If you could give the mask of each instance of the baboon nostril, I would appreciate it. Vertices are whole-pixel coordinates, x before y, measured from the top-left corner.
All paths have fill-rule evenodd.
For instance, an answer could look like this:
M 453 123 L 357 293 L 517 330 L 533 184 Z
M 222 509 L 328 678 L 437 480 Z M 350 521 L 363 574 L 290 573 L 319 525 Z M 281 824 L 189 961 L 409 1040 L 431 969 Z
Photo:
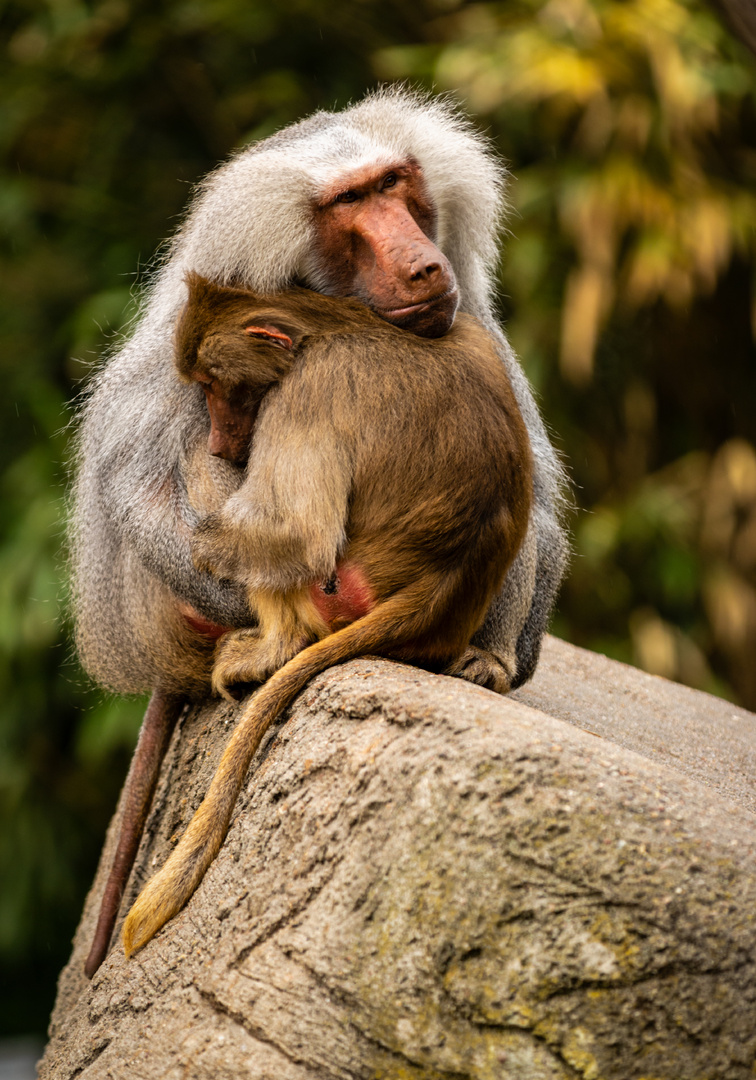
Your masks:
M 431 263 L 411 271 L 410 277 L 412 281 L 427 279 L 439 272 L 441 266 L 437 263 Z

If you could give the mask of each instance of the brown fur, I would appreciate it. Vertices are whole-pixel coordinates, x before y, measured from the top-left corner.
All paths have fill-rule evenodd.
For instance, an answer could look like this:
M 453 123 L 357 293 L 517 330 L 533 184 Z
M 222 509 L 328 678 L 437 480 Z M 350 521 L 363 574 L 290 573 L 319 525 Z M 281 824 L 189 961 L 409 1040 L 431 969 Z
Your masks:
M 189 304 L 177 331 L 177 364 L 184 378 L 207 380 L 224 400 L 255 393 L 260 378 L 268 389 L 257 416 L 248 473 L 240 489 L 196 530 L 193 548 L 197 566 L 244 583 L 259 629 L 234 631 L 219 640 L 213 677 L 214 689 L 227 693 L 232 684 L 270 678 L 248 704 L 206 796 L 174 854 L 141 893 L 125 922 L 124 943 L 127 955 L 145 943 L 189 898 L 221 845 L 246 771 L 265 731 L 311 677 L 329 666 L 369 652 L 417 663 L 441 671 L 466 662 L 468 648 L 526 535 L 531 505 L 532 463 L 528 437 L 504 368 L 488 333 L 470 316 L 460 316 L 448 335 L 435 341 L 415 337 L 378 318 L 356 301 L 330 299 L 302 289 L 270 298 L 191 279 Z M 364 584 L 372 610 L 332 635 L 312 601 L 311 583 L 331 576 L 338 564 L 350 567 Z M 291 342 L 291 350 L 244 332 L 249 325 L 274 327 Z M 270 390 L 271 357 L 282 351 L 289 373 Z M 215 341 L 226 342 L 226 353 L 217 351 Z

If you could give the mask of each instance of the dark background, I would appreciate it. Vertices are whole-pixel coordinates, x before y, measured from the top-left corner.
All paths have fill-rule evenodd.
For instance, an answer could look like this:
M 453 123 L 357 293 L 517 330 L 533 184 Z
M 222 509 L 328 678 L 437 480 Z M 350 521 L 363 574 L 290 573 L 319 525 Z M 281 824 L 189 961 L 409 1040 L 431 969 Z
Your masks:
M 382 80 L 400 79 L 455 94 L 513 167 L 510 228 L 501 275 L 501 311 L 575 482 L 574 561 L 553 626 L 569 640 L 756 708 L 756 400 L 754 259 L 756 214 L 755 61 L 709 8 L 690 0 L 517 0 L 496 3 L 386 0 L 42 0 L 0 1 L 0 144 L 0 298 L 0 452 L 0 1034 L 41 1033 L 135 737 L 144 703 L 108 700 L 90 687 L 73 659 L 65 613 L 64 492 L 74 401 L 93 363 L 126 326 L 160 240 L 174 230 L 194 183 L 230 151 L 320 107 L 342 107 Z

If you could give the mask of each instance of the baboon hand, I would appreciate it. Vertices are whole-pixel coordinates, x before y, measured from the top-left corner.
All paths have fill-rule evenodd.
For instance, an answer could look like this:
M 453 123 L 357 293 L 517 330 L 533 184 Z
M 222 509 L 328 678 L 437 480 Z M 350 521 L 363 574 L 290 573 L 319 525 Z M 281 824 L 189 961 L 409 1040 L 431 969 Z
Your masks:
M 219 510 L 201 520 L 195 529 L 191 539 L 191 552 L 195 568 L 200 572 L 207 572 L 221 579 L 233 580 L 238 578 L 242 570 L 242 561 L 239 556 L 238 546 L 234 541 L 234 529 L 227 522 Z
M 468 646 L 464 653 L 446 669 L 446 674 L 461 678 L 501 694 L 505 694 L 509 692 L 512 682 L 512 678 L 500 660 L 492 653 L 474 646 Z

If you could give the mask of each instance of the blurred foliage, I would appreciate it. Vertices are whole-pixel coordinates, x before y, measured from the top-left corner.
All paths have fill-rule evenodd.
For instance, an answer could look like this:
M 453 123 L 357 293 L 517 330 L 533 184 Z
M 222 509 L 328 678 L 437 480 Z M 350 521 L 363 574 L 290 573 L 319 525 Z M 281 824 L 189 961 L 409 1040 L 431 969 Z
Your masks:
M 71 401 L 94 358 L 110 347 L 133 313 L 138 274 L 176 223 L 194 182 L 230 151 L 320 107 L 342 106 L 381 79 L 401 78 L 455 92 L 513 165 L 511 236 L 502 270 L 502 312 L 576 483 L 575 557 L 555 625 L 557 633 L 581 644 L 756 707 L 756 369 L 753 346 L 756 143 L 754 62 L 707 8 L 690 0 L 508 0 L 498 3 L 289 0 L 99 0 L 0 0 L 0 141 L 3 163 L 0 175 L 0 362 L 5 392 L 0 403 L 0 673 L 3 707 L 0 729 L 0 961 L 3 965 L 1 1024 L 4 1032 L 42 1030 L 145 703 L 105 700 L 89 687 L 73 661 L 64 612 L 63 515 Z

